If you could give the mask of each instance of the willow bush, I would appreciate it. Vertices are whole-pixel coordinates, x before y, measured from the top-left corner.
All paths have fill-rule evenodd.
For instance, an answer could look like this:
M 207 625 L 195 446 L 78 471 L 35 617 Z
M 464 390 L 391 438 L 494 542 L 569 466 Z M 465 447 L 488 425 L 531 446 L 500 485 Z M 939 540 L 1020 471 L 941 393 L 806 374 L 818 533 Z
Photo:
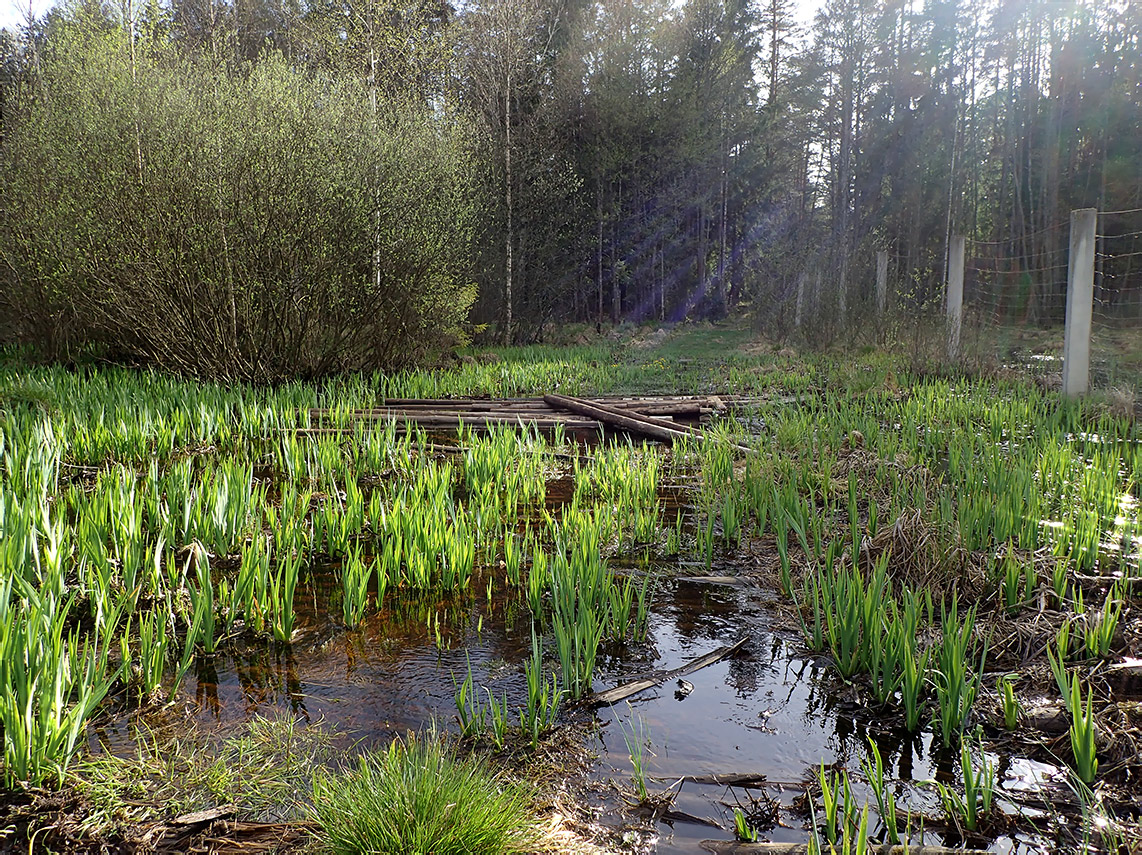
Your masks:
M 367 80 L 295 70 L 281 57 L 267 56 L 249 65 L 223 67 L 183 57 L 159 43 L 132 48 L 125 33 L 70 23 L 54 36 L 35 79 L 6 113 L 0 156 L 0 314 L 8 315 L 9 333 L 57 358 L 92 345 L 114 356 L 201 376 L 259 381 L 357 368 L 397 368 L 455 342 L 475 295 L 467 273 L 475 204 L 469 181 L 471 152 L 462 118 L 411 100 L 372 99 Z

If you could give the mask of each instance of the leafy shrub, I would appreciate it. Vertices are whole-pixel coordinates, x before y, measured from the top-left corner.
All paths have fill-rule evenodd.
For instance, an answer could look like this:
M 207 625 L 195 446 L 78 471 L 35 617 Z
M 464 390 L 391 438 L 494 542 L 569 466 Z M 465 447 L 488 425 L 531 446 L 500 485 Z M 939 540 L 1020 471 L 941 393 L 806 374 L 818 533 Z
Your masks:
M 9 317 L 7 333 L 59 358 L 95 343 L 114 356 L 201 376 L 266 381 L 297 374 L 318 375 L 349 368 L 401 368 L 455 342 L 475 295 L 467 272 L 475 204 L 469 185 L 470 147 L 457 117 L 409 98 L 373 99 L 367 81 L 298 70 L 276 55 L 234 68 L 182 57 L 160 42 L 133 58 L 126 34 L 71 21 L 54 33 L 31 91 L 4 113 L 0 169 L 5 205 L 0 208 L 0 314 Z

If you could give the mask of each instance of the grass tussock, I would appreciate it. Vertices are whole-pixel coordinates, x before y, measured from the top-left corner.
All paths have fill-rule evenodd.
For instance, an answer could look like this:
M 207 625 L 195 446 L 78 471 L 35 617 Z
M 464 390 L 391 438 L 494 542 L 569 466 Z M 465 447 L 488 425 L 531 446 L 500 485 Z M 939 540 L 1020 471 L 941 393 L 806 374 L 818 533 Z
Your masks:
M 343 775 L 319 775 L 314 782 L 313 813 L 322 830 L 319 835 L 327 851 L 341 855 L 386 855 L 507 855 L 531 851 L 538 837 L 529 800 L 525 792 L 486 766 L 479 758 L 458 756 L 433 735 L 394 741 L 389 748 L 363 757 L 355 769 Z

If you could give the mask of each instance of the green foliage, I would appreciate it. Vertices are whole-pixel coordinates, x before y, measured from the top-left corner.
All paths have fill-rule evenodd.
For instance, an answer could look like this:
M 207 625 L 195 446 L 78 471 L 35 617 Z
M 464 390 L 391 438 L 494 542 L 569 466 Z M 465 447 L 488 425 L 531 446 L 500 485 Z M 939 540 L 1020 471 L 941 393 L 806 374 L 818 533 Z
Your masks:
M 455 118 L 396 98 L 373 110 L 367 84 L 356 78 L 299 70 L 275 53 L 238 68 L 181 57 L 173 44 L 134 54 L 122 29 L 98 30 L 80 20 L 60 21 L 39 70 L 41 96 L 5 112 L 7 123 L 0 159 L 7 202 L 0 213 L 1 291 L 22 336 L 54 357 L 87 345 L 196 375 L 261 380 L 363 367 L 403 367 L 457 342 L 474 294 L 467 272 L 473 217 L 469 144 Z
M 740 808 L 734 807 L 734 831 L 735 839 L 741 842 L 751 843 L 756 842 L 758 838 L 758 831 L 752 827 L 747 818 Z
M 869 737 L 869 743 L 872 759 L 862 757 L 862 766 L 867 780 L 873 791 L 885 833 L 885 842 L 894 845 L 901 844 L 901 832 L 898 807 L 895 794 L 886 779 L 883 760 L 876 742 Z M 907 835 L 907 820 L 903 832 Z
M 960 752 L 960 764 L 964 793 L 962 797 L 954 788 L 939 781 L 927 782 L 935 785 L 946 815 L 952 823 L 960 824 L 969 831 L 979 831 L 981 822 L 990 813 L 997 784 L 995 764 L 987 759 L 980 736 L 977 733 L 977 748 L 980 760 L 978 769 L 973 763 L 971 751 L 967 741 L 962 742 Z
M 974 606 L 966 612 L 963 623 L 958 620 L 958 599 L 953 597 L 951 608 L 942 612 L 941 628 L 942 640 L 937 650 L 933 677 L 936 688 L 937 712 L 936 719 L 944 745 L 953 746 L 966 724 L 980 686 L 987 654 L 987 643 L 982 646 L 977 663 L 973 654 L 974 648 L 973 635 L 976 611 Z
M 530 851 L 536 837 L 530 806 L 524 793 L 473 757 L 458 757 L 434 735 L 394 741 L 388 748 L 363 757 L 355 769 L 344 775 L 319 774 L 314 783 L 313 815 L 321 827 L 321 839 L 331 852 L 348 855 L 503 855 Z
M 23 599 L 15 600 L 11 576 L 0 588 L 0 726 L 3 732 L 4 784 L 11 788 L 19 782 L 38 784 L 47 781 L 61 782 L 68 763 L 80 745 L 86 722 L 106 695 L 116 676 L 107 673 L 107 647 L 100 653 L 98 643 L 89 640 L 81 643 L 74 634 L 64 632 L 73 600 L 61 601 L 20 584 L 15 593 Z
M 526 707 L 520 710 L 520 725 L 525 736 L 529 738 L 533 750 L 537 748 L 541 736 L 555 725 L 559 712 L 564 693 L 558 686 L 556 676 L 552 673 L 549 684 L 544 676 L 542 665 L 542 653 L 540 643 L 533 626 L 532 631 L 532 656 L 525 664 L 528 693 Z
M 1071 719 L 1069 734 L 1073 760 L 1072 766 L 1078 778 L 1085 784 L 1090 785 L 1095 779 L 1098 767 L 1097 748 L 1097 726 L 1093 713 L 1093 692 L 1089 691 L 1084 695 L 1080 677 L 1077 672 L 1068 679 L 1061 650 L 1057 656 L 1048 648 L 1047 653 L 1052 672 Z
M 863 820 L 858 820 L 858 807 L 851 789 L 849 777 L 847 770 L 838 776 L 835 772 L 830 776 L 826 776 L 825 769 L 823 765 L 818 768 L 817 777 L 821 792 L 823 811 L 823 823 L 826 839 L 834 846 L 845 841 L 849 836 L 851 830 L 864 828 L 867 823 L 867 806 Z M 818 829 L 814 823 L 814 834 Z
M 628 710 L 631 714 L 629 728 L 623 724 L 621 719 L 616 719 L 628 751 L 628 756 L 632 765 L 632 778 L 635 792 L 641 804 L 647 804 L 650 800 L 650 795 L 646 781 L 646 756 L 649 751 L 649 742 L 646 724 L 639 715 L 637 730 L 634 721 L 635 717 L 632 708 L 628 702 Z
M 1021 709 L 1019 702 L 1015 695 L 1014 688 L 1014 682 L 1018 675 L 1005 675 L 998 678 L 997 683 L 997 690 L 1000 695 L 1004 721 L 1004 725 L 1007 730 L 1013 730 L 1017 727 Z

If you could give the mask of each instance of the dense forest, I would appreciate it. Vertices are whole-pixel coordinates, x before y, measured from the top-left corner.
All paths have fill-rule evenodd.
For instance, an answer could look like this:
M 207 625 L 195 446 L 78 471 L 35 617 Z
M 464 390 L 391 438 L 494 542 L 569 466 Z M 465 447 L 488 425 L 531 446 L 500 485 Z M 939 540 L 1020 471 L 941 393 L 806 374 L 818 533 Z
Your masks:
M 399 367 L 479 333 L 503 341 L 535 341 L 551 323 L 715 317 L 746 306 L 777 336 L 791 328 L 799 283 L 813 277 L 815 325 L 834 330 L 866 312 L 873 298 L 877 250 L 888 250 L 898 304 L 914 309 L 940 299 L 949 234 L 966 234 L 1026 281 L 1065 264 L 1068 212 L 1098 206 L 1101 234 L 1131 236 L 1142 204 L 1142 6 L 1122 0 L 828 0 L 807 32 L 797 29 L 790 0 L 478 0 L 450 5 L 444 0 L 125 0 L 119 5 L 80 0 L 0 35 L 0 335 L 60 358 L 94 345 L 122 357 L 198 374 L 263 380 L 366 366 Z M 1027 318 L 1058 321 L 1058 281 L 1031 288 Z M 1114 271 L 1120 289 L 1142 287 L 1131 267 Z

